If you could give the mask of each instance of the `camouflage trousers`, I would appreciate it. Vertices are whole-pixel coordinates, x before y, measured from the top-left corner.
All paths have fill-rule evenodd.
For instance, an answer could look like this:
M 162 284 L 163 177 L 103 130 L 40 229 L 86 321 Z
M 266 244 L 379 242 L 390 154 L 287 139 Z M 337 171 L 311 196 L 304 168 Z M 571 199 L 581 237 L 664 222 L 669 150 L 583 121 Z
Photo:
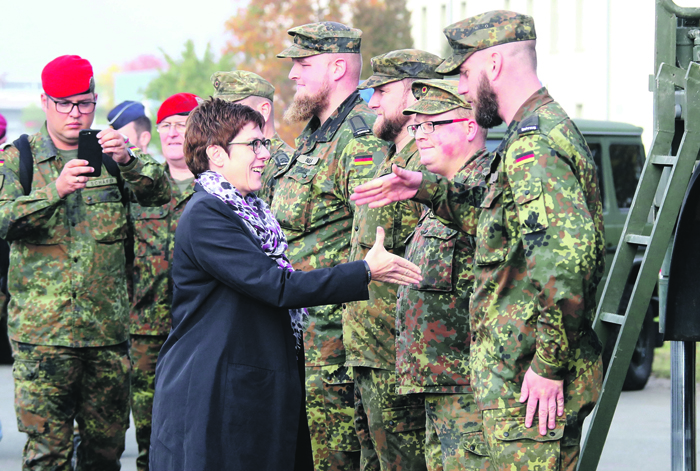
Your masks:
M 545 471 L 575 471 L 580 451 L 580 444 L 583 422 L 593 409 L 599 397 L 602 385 L 603 373 L 602 361 L 599 357 L 599 361 L 565 386 L 565 415 L 557 418 L 555 429 L 547 431 L 545 436 L 539 435 L 537 414 L 531 428 L 525 428 L 526 403 L 514 408 L 483 410 L 484 433 L 489 449 L 493 469 L 507 471 L 526 469 Z
M 354 428 L 354 385 L 351 368 L 340 365 L 327 365 L 325 366 L 306 366 L 306 405 L 315 471 L 355 471 L 360 469 L 360 444 Z
M 138 447 L 138 454 L 136 462 L 138 471 L 147 471 L 149 467 L 149 459 L 148 454 L 150 443 L 152 412 L 154 393 L 156 360 L 160 351 L 168 335 L 159 336 L 131 335 L 130 341 L 131 373 L 131 409 L 134 420 L 136 440 Z
M 425 441 L 425 405 L 421 395 L 397 395 L 395 391 L 396 387 L 395 371 L 363 367 L 353 367 L 355 382 L 355 426 L 361 445 L 361 470 L 366 471 L 409 470 L 426 470 L 424 447 Z
M 23 451 L 23 470 L 69 471 L 73 450 L 73 427 L 75 419 L 80 429 L 81 444 L 77 451 L 77 470 L 120 470 L 120 459 L 125 447 L 125 433 L 129 425 L 129 360 L 127 343 L 107 347 L 77 348 L 32 345 L 13 341 L 15 406 L 19 430 L 29 435 Z
M 424 394 L 426 415 L 426 461 L 430 471 L 490 470 L 488 450 L 483 434 L 482 414 L 477 407 L 473 393 L 453 394 Z

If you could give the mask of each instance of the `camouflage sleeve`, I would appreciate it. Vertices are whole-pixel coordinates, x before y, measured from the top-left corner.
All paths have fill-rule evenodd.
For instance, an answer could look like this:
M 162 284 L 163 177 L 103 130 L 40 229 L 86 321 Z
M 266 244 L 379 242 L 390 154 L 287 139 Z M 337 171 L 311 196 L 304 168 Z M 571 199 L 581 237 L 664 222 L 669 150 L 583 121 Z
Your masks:
M 508 149 L 503 165 L 512 190 L 515 209 L 514 222 L 519 225 L 521 242 L 533 297 L 538 300 L 536 353 L 531 365 L 534 372 L 541 376 L 552 379 L 562 379 L 566 374 L 570 352 L 569 341 L 577 338 L 585 313 L 586 278 L 595 270 L 596 244 L 595 225 L 587 206 L 584 192 L 570 165 L 570 159 L 554 150 L 545 136 L 536 132 L 520 136 Z M 562 132 L 555 128 L 554 132 Z
M 120 166 L 121 174 L 141 206 L 149 207 L 165 205 L 171 200 L 171 188 L 167 176 L 164 171 L 164 167 L 149 155 L 140 151 L 135 151 L 136 158 L 126 166 Z
M 63 222 L 57 221 L 56 211 L 64 201 L 58 195 L 55 180 L 45 187 L 33 188 L 29 195 L 25 195 L 19 179 L 19 151 L 13 147 L 0 153 L 0 160 L 4 160 L 0 173 L 0 238 L 11 240 L 20 239 L 39 230 L 49 231 L 52 227 Z
M 356 186 L 366 182 L 374 176 L 378 165 L 382 162 L 387 153 L 388 149 L 386 142 L 372 136 L 364 136 L 351 139 L 342 151 L 339 163 L 339 170 L 336 174 L 336 187 L 341 192 L 338 196 L 353 212 L 357 212 L 356 204 L 350 200 L 350 196 Z
M 479 210 L 485 191 L 484 187 L 476 187 L 459 182 L 451 181 L 439 175 L 432 173 L 422 168 L 423 180 L 417 194 L 411 199 L 431 208 L 433 213 L 446 223 L 451 223 L 466 235 L 474 235 L 475 230 L 474 221 L 474 216 Z

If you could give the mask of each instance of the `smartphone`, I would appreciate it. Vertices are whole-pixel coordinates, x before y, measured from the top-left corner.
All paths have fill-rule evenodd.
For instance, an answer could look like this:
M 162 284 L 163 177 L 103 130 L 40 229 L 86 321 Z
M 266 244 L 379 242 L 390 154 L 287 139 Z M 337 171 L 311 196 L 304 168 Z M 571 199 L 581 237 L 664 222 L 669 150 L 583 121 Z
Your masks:
M 102 148 L 98 140 L 97 135 L 101 130 L 89 129 L 84 129 L 79 131 L 78 154 L 77 158 L 79 159 L 88 160 L 88 166 L 93 167 L 94 171 L 91 173 L 85 173 L 84 176 L 93 177 L 101 176 L 102 162 Z

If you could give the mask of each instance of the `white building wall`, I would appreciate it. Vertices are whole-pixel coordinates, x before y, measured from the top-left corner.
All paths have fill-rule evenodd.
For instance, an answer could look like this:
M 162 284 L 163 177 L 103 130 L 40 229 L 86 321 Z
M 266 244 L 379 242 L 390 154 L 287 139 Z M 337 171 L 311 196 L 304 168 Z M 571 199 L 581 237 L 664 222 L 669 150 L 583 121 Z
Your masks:
M 652 95 L 648 89 L 649 74 L 653 74 L 654 32 L 654 1 L 617 0 L 407 0 L 408 7 L 412 12 L 412 31 L 415 47 L 440 55 L 447 53 L 447 44 L 442 31 L 446 26 L 470 16 L 494 9 L 508 9 L 533 16 L 537 33 L 538 75 L 555 99 L 560 102 L 571 117 L 579 118 L 627 122 L 644 128 L 643 140 L 648 150 L 652 137 Z

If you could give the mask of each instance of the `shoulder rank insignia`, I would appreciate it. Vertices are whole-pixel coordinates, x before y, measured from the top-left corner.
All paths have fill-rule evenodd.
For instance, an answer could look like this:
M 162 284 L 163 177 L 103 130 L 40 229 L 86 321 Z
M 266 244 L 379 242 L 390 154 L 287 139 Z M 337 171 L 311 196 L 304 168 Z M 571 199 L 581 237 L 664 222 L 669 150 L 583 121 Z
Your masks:
M 539 131 L 539 115 L 533 115 L 526 117 L 523 121 L 522 120 L 518 129 L 518 134 L 520 135 L 533 132 L 535 131 Z
M 371 134 L 371 129 L 367 125 L 362 117 L 358 115 L 353 117 L 348 121 L 352 129 L 353 135 L 356 138 L 366 135 Z

